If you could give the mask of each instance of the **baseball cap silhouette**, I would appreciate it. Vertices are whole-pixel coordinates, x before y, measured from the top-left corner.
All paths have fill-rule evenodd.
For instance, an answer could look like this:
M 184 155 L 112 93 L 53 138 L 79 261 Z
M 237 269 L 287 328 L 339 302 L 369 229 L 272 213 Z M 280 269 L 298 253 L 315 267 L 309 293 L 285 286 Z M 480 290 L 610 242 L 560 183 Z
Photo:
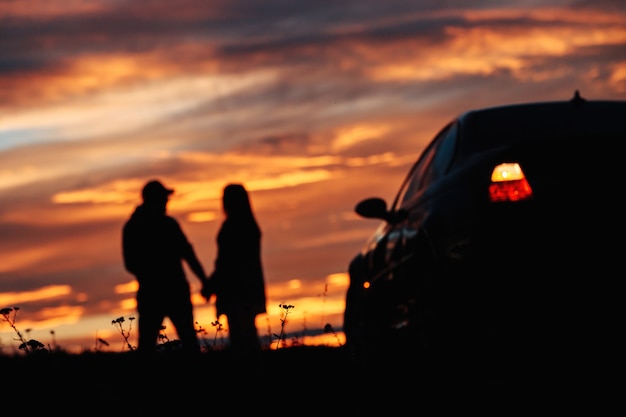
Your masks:
M 160 181 L 156 180 L 151 180 L 145 184 L 142 190 L 142 196 L 144 200 L 148 200 L 161 199 L 170 195 L 175 191 L 175 190 L 166 188 Z

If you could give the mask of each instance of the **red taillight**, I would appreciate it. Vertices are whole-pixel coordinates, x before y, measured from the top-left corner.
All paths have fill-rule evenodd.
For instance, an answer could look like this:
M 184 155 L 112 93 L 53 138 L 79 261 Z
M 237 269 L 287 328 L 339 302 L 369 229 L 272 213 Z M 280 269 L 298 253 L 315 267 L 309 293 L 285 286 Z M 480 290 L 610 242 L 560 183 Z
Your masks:
M 527 199 L 532 197 L 532 190 L 521 168 L 518 163 L 504 163 L 495 167 L 491 176 L 491 183 L 489 187 L 489 191 L 490 201 L 494 202 L 507 201 L 517 201 Z

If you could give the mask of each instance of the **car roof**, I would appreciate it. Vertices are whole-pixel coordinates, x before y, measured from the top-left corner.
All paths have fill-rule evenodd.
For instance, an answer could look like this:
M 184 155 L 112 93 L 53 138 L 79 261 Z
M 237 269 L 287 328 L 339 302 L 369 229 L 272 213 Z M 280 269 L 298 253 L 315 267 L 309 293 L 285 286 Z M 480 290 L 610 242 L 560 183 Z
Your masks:
M 496 144 L 509 143 L 522 140 L 542 139 L 547 137 L 558 138 L 590 134 L 626 135 L 626 101 L 620 100 L 587 100 L 581 97 L 578 90 L 570 100 L 542 102 L 533 102 L 504 105 L 466 111 L 456 118 L 461 127 L 460 134 L 465 137 L 464 141 L 474 149 L 489 149 Z

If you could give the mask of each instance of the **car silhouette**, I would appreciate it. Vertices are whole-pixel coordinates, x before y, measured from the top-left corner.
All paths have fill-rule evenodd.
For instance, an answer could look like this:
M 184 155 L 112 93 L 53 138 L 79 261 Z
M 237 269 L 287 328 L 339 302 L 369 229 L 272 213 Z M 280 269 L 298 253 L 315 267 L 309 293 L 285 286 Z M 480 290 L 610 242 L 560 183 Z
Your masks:
M 365 360 L 374 352 L 428 358 L 445 363 L 473 363 L 475 368 L 488 364 L 494 369 L 504 363 L 529 363 L 541 357 L 544 364 L 552 358 L 583 357 L 590 347 L 605 346 L 610 335 L 622 293 L 616 285 L 623 277 L 622 188 L 623 144 L 626 139 L 626 101 L 584 99 L 577 90 L 571 100 L 510 104 L 466 111 L 446 124 L 417 157 L 389 206 L 384 199 L 373 197 L 361 200 L 354 210 L 365 219 L 378 219 L 382 222 L 349 263 L 350 284 L 347 291 L 344 324 L 347 345 Z

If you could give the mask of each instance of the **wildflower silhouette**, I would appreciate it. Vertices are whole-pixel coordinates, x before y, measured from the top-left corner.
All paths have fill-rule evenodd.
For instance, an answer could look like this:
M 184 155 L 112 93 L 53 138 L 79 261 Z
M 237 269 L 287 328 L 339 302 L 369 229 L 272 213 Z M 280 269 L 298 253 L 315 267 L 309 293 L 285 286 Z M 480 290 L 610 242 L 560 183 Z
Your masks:
M 223 345 L 223 336 L 219 333 L 223 330 L 223 326 L 222 323 L 219 322 L 219 320 L 216 320 L 210 324 L 216 328 L 215 336 L 214 334 L 213 348 L 215 348 L 218 334 L 220 335 L 220 339 L 222 342 Z
M 165 331 L 166 327 L 165 325 L 161 325 L 160 330 L 158 336 L 158 340 L 162 343 L 164 344 L 170 341 Z
M 206 335 L 208 334 L 206 330 L 196 321 L 195 323 L 197 327 L 195 332 L 199 335 Z M 204 347 L 205 351 L 211 350 L 211 347 L 209 346 L 207 341 L 205 337 L 200 337 L 201 342 Z
M 325 291 L 321 294 L 323 302 L 322 305 L 322 310 L 321 323 L 324 323 L 325 319 L 325 310 L 326 302 L 328 294 L 328 283 L 325 283 L 324 290 Z
M 103 346 L 109 346 L 109 343 L 105 340 L 101 338 L 96 337 L 96 342 L 95 351 L 98 352 L 102 349 Z
M 34 352 L 49 352 L 42 343 L 38 341 L 33 339 L 27 340 L 17 328 L 15 324 L 16 320 L 17 312 L 21 309 L 18 307 L 13 308 L 3 308 L 0 310 L 0 314 L 4 320 L 11 326 L 16 333 L 20 342 L 19 349 L 24 350 L 26 354 L 30 354 Z M 27 329 L 27 335 L 30 331 L 30 329 Z
M 31 353 L 36 352 L 34 351 L 49 352 L 48 351 L 42 343 L 36 340 L 32 339 L 29 340 L 25 342 L 24 342 L 19 345 L 19 349 L 24 350 Z
M 49 351 L 55 351 L 59 350 L 59 349 L 56 343 L 55 332 L 54 330 L 51 330 L 50 333 L 52 341 L 51 345 L 49 342 L 48 347 Z
M 158 339 L 160 342 L 156 347 L 158 351 L 173 351 L 178 350 L 182 348 L 182 344 L 180 340 L 174 339 L 175 340 L 170 340 L 165 331 L 167 326 L 161 325 L 159 334 L 158 335 Z
M 342 346 L 342 344 L 340 340 L 338 335 L 330 323 L 327 323 L 324 327 L 324 333 L 332 333 L 335 337 L 339 346 Z
M 281 317 L 280 322 L 281 320 L 281 331 L 280 335 L 273 334 L 278 338 L 277 340 L 276 349 L 278 349 L 281 342 L 284 341 L 285 335 L 285 327 L 287 320 L 288 313 L 296 306 L 284 304 L 279 304 L 279 306 L 282 310 Z
M 129 317 L 130 324 L 128 330 L 124 330 L 123 324 L 125 320 L 123 316 L 112 321 L 112 325 L 118 328 L 119 331 L 124 339 L 125 343 L 129 350 L 133 351 L 137 348 L 129 343 L 129 339 L 132 328 L 132 322 L 136 319 L 133 317 Z

